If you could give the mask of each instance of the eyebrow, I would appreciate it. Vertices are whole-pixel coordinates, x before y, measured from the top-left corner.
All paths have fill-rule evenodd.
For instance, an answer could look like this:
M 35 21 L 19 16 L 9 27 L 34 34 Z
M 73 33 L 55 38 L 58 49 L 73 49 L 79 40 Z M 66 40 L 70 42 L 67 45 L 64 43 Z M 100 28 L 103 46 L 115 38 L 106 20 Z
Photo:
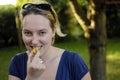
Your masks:
M 25 29 L 21 30 L 24 31 L 29 31 L 31 30 Z
M 23 29 L 23 31 L 28 31 L 33 32 L 31 30 L 27 29 Z M 39 29 L 41 30 L 37 30 L 40 31 L 47 31 L 47 29 Z

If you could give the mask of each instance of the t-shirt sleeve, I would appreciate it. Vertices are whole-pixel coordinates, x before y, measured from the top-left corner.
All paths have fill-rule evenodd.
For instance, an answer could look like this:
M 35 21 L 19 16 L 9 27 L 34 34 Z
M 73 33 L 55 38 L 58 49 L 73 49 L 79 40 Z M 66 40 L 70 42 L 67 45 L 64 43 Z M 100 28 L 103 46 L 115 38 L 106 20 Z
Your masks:
M 9 75 L 11 75 L 15 76 L 19 78 L 20 77 L 19 74 L 19 68 L 18 70 L 19 66 L 19 63 L 17 55 L 15 55 L 11 60 L 9 67 Z
M 82 58 L 79 54 L 75 53 L 76 54 L 73 54 L 72 67 L 73 71 L 72 69 L 72 75 L 74 75 L 74 79 L 77 80 L 81 80 L 86 73 L 88 72 L 88 68 L 86 64 Z

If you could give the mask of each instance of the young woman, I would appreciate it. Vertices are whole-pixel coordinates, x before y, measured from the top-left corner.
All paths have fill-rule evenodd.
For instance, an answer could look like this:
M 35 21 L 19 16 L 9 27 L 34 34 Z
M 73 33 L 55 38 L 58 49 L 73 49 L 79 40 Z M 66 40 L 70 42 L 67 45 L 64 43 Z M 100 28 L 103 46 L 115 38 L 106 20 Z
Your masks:
M 78 53 L 68 51 L 68 50 L 61 49 L 53 46 L 55 34 L 57 34 L 60 36 L 64 36 L 66 35 L 62 33 L 60 29 L 58 18 L 53 8 L 49 3 L 44 1 L 44 2 L 31 3 L 27 3 L 22 6 L 21 13 L 22 32 L 22 34 L 23 42 L 24 42 L 27 49 L 27 51 L 26 52 L 22 52 L 18 54 L 16 54 L 12 59 L 9 68 L 9 80 L 91 80 L 88 68 L 84 61 L 83 60 L 78 54 Z M 33 51 L 34 48 L 36 48 L 36 51 Z

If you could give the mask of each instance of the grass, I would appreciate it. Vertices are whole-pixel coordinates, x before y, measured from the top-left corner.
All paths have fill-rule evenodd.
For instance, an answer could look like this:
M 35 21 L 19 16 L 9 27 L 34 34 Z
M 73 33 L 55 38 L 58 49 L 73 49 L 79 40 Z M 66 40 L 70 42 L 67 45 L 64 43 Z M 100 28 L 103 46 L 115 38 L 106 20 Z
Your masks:
M 120 48 L 119 50 L 120 44 L 120 40 L 110 40 L 109 42 L 108 40 L 107 51 L 107 67 L 106 65 L 107 71 L 107 80 L 120 80 L 120 56 L 119 58 L 120 54 Z M 7 77 L 8 73 L 8 69 L 9 63 L 13 55 L 14 55 L 19 52 L 18 47 L 14 46 L 13 47 L 9 47 L 3 48 L 0 49 L 0 64 L 1 62 L 0 69 L 0 79 L 4 80 L 8 80 Z M 89 56 L 87 44 L 85 41 L 73 41 L 75 42 L 71 42 L 59 43 L 54 46 L 57 46 L 61 48 L 68 49 L 66 50 L 74 51 L 80 53 L 80 54 L 88 65 L 89 67 Z M 23 52 L 25 49 L 26 48 L 23 48 Z
M 107 80 L 120 80 L 120 40 L 116 40 L 112 41 L 108 41 L 107 52 Z

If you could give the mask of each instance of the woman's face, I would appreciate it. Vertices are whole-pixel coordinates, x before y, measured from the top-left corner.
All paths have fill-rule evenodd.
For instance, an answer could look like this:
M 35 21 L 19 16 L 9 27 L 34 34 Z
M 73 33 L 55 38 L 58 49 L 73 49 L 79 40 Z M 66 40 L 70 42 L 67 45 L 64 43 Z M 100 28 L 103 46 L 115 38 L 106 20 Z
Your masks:
M 53 38 L 55 34 L 54 30 L 53 32 L 50 25 L 50 21 L 45 17 L 41 15 L 37 15 L 32 14 L 25 16 L 23 20 L 23 24 L 22 33 L 23 42 L 25 43 L 27 49 L 31 52 L 34 47 L 38 47 L 39 51 L 41 49 L 44 53 L 47 49 L 48 51 L 50 47 L 52 42 L 52 38 Z

